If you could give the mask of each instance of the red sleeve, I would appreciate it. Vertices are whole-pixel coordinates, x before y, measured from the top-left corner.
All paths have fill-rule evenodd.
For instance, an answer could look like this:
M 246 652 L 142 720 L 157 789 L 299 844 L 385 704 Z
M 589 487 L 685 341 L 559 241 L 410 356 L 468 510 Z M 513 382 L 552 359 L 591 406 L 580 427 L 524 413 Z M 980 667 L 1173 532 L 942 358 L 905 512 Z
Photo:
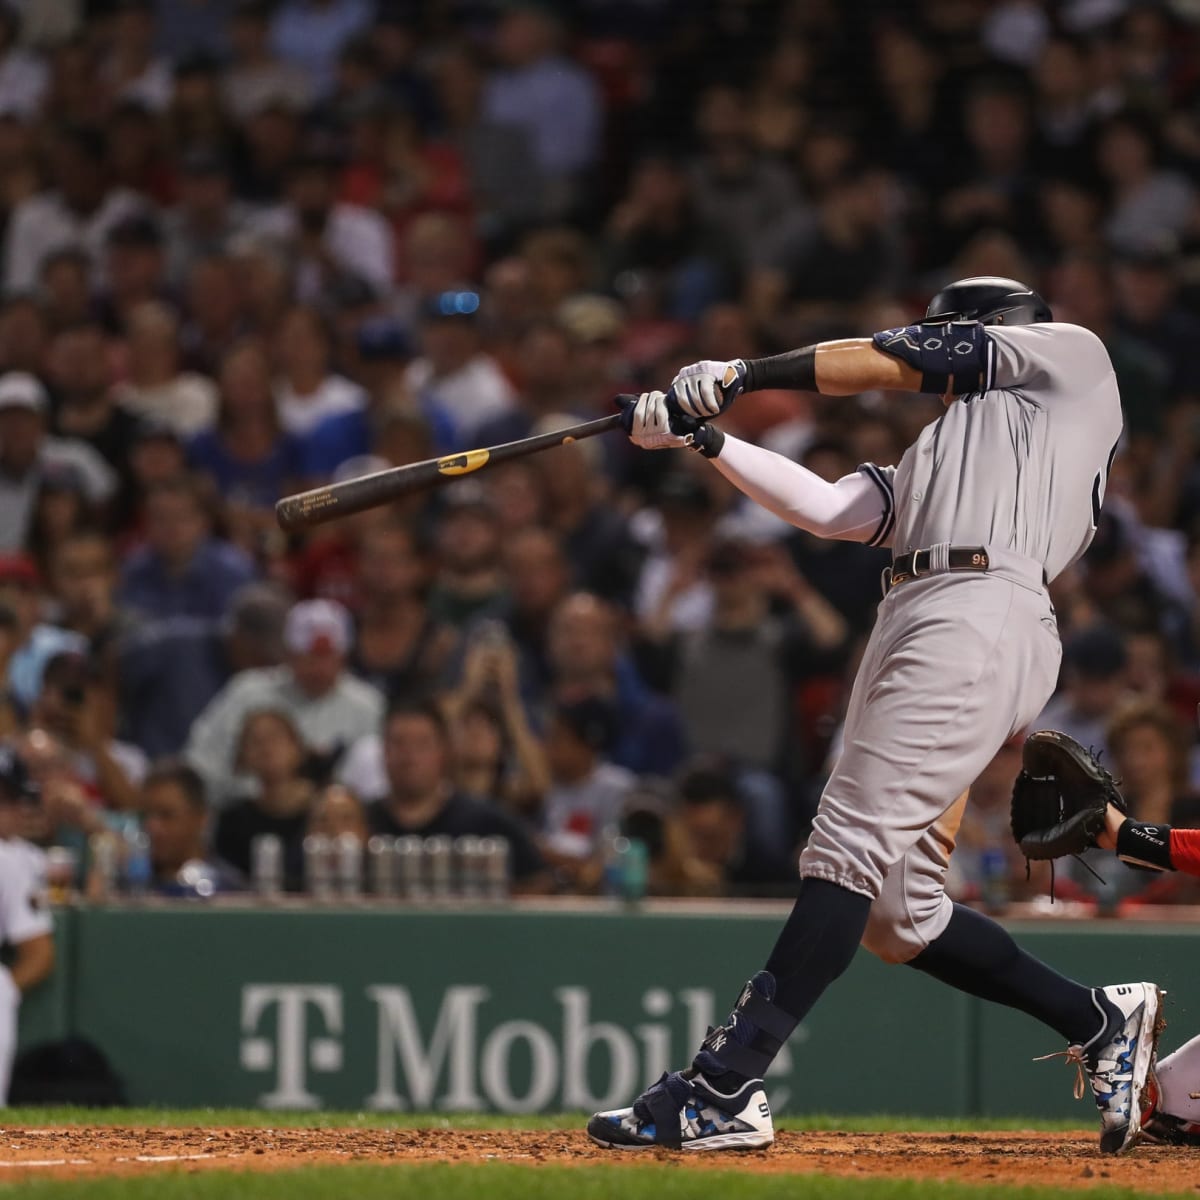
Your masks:
M 1170 856 L 1173 867 L 1177 870 L 1195 876 L 1200 876 L 1200 830 L 1182 829 L 1172 829 L 1170 836 Z

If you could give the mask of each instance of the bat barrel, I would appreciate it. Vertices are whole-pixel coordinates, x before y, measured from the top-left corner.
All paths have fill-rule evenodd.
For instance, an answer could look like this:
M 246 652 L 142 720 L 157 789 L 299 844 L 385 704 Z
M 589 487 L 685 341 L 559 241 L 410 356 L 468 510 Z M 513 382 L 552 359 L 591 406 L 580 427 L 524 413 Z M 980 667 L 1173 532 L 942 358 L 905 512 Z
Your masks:
M 296 532 L 381 505 L 473 472 L 489 464 L 525 456 L 549 447 L 596 435 L 618 427 L 622 421 L 619 413 L 564 429 L 493 447 L 466 451 L 387 470 L 358 478 L 324 486 L 281 499 L 275 509 L 277 523 L 286 532 Z

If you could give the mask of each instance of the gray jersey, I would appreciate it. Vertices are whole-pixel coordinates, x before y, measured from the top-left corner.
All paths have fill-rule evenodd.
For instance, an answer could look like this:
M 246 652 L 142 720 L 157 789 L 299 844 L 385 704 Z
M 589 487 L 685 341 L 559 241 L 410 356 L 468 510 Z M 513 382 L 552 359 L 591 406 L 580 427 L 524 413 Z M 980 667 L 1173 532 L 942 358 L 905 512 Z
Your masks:
M 870 472 L 878 483 L 892 485 L 895 521 L 891 544 L 896 555 L 944 543 L 960 546 L 987 545 L 1007 549 L 1041 563 L 1051 580 L 1082 555 L 1094 534 L 1111 461 L 1122 427 L 1120 400 L 1112 365 L 1100 339 L 1082 327 L 1058 322 L 986 329 L 991 343 L 986 389 L 951 403 L 942 417 L 924 429 L 895 469 Z

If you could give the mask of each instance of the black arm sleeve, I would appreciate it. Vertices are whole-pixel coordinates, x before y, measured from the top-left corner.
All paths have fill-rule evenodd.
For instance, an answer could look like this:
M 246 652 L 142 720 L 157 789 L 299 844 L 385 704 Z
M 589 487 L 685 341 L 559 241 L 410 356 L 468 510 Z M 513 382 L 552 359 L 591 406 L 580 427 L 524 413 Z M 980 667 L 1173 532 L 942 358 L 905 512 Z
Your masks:
M 815 346 L 809 346 L 778 355 L 745 361 L 746 371 L 742 391 L 747 392 L 768 389 L 782 389 L 812 391 L 818 391 L 815 375 Z

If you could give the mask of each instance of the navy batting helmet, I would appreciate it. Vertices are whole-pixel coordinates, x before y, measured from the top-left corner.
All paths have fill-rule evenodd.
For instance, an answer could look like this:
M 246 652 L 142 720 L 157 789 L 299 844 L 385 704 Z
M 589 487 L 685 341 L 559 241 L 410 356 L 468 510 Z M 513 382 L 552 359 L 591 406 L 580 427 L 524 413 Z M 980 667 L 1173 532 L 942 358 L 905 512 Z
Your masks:
M 975 320 L 985 324 L 1019 325 L 1053 321 L 1052 312 L 1043 298 L 1022 282 L 1002 277 L 982 276 L 967 278 L 951 283 L 934 296 L 927 309 L 926 320 Z

